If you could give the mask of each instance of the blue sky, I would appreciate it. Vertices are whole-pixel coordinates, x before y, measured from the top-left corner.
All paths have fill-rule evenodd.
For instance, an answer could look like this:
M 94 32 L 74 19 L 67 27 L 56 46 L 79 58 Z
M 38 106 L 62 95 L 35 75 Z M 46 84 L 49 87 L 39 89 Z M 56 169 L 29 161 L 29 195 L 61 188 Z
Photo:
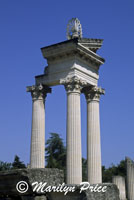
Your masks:
M 66 40 L 66 28 L 68 21 L 73 17 L 78 17 L 82 25 L 83 33 L 83 37 L 92 38 L 101 38 L 105 40 L 102 47 L 97 53 L 106 59 L 105 64 L 100 69 L 100 74 L 99 85 L 106 89 L 106 95 L 101 98 L 100 107 L 101 127 L 102 163 L 108 167 L 111 163 L 118 164 L 126 155 L 134 159 L 134 94 L 133 90 L 134 82 L 134 66 L 133 62 L 134 52 L 133 48 L 134 44 L 134 0 L 117 0 L 108 1 L 106 0 L 99 1 L 95 0 L 76 1 L 46 0 L 25 0 L 21 1 L 15 0 L 5 0 L 0 2 L 0 95 L 0 160 L 10 162 L 12 162 L 16 153 L 25 163 L 29 163 L 30 149 L 31 121 L 32 111 L 32 100 L 30 94 L 26 92 L 26 86 L 34 84 L 34 76 L 43 73 L 46 62 L 43 58 L 39 48 Z M 46 140 L 51 132 L 58 132 L 65 141 L 66 129 L 66 93 L 62 86 L 53 87 L 52 95 L 49 94 L 46 100 Z M 81 94 L 82 130 L 82 140 L 83 156 L 86 157 L 86 104 L 84 96 Z

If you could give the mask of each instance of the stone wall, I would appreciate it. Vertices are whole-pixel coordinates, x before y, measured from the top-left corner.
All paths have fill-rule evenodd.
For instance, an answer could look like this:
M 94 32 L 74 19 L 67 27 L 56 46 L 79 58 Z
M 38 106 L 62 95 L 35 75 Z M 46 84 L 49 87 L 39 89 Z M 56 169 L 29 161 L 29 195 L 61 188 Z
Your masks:
M 119 192 L 116 185 L 112 184 L 97 184 L 97 188 L 106 186 L 107 188 L 106 192 L 94 192 L 88 189 L 87 189 L 80 193 L 81 187 L 83 186 L 77 185 L 65 185 L 64 180 L 63 172 L 62 170 L 54 169 L 23 169 L 19 170 L 14 170 L 6 172 L 1 172 L 0 175 L 0 200 L 119 200 Z M 64 191 L 59 192 L 55 192 L 51 191 L 51 192 L 44 190 L 46 191 L 42 193 L 39 189 L 39 191 L 33 192 L 33 188 L 32 183 L 35 182 L 35 181 L 44 183 L 47 183 L 47 186 L 56 186 L 56 187 L 60 186 L 64 183 L 64 187 L 74 187 L 75 189 L 72 193 L 72 191 L 69 192 L 65 195 Z M 16 186 L 19 181 L 25 181 L 28 185 L 28 189 L 24 194 L 17 191 Z M 91 185 L 92 188 L 95 188 L 95 185 Z
M 0 172 L 0 200 L 3 198 L 5 200 L 5 196 L 7 199 L 7 196 L 13 198 L 13 199 L 17 198 L 17 200 L 19 200 L 20 197 L 24 195 L 23 194 L 18 192 L 16 188 L 17 183 L 21 181 L 25 181 L 28 185 L 28 189 L 27 192 L 25 192 L 24 196 L 28 195 L 32 196 L 36 196 L 36 194 L 33 194 L 32 183 L 36 181 L 45 183 L 46 182 L 50 185 L 56 185 L 64 182 L 64 178 L 63 171 L 58 169 L 52 169 L 44 168 L 46 169 L 41 168 L 43 169 L 26 169 L 14 170 L 2 172 Z M 31 198 L 30 196 L 29 198 Z
M 107 186 L 107 191 L 103 193 L 104 192 L 91 192 L 89 189 L 84 191 L 81 193 L 80 194 L 80 189 L 79 186 L 75 192 L 70 192 L 66 195 L 63 194 L 65 193 L 48 193 L 47 196 L 49 200 L 120 200 L 119 197 L 119 190 L 118 190 L 116 185 L 114 184 L 107 183 L 105 184 L 99 184 L 99 186 Z

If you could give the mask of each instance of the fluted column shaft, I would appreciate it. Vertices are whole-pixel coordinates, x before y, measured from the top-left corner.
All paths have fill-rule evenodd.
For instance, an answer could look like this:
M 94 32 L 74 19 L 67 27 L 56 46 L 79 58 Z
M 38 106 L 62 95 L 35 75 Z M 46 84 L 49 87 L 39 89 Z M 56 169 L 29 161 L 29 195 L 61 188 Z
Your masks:
M 128 200 L 134 200 L 134 161 L 128 158 L 126 158 L 127 166 L 127 192 Z
M 81 150 L 81 121 L 80 102 L 80 95 L 79 93 L 71 92 L 69 93 L 67 93 L 67 184 L 79 184 L 82 180 L 82 175 Z
M 66 138 L 67 146 L 67 151 L 66 170 L 67 170 L 66 179 L 67 184 L 80 184 L 82 181 L 82 161 L 81 142 L 81 117 L 80 98 L 80 94 L 82 87 L 83 82 L 76 77 L 72 77 L 72 78 L 64 80 L 61 81 L 61 83 L 65 85 L 65 87 L 67 94 L 67 140 Z
M 102 178 L 101 159 L 101 151 L 100 132 L 100 127 L 99 108 L 99 104 L 100 94 L 103 94 L 104 92 L 105 91 L 100 88 L 94 87 L 88 87 L 90 88 L 86 88 L 84 92 L 86 97 L 87 103 L 87 164 L 88 178 L 88 182 L 91 184 L 101 183 L 102 182 Z
M 126 200 L 126 191 L 125 182 L 125 178 L 121 176 L 113 176 L 112 178 L 112 182 L 117 185 L 117 186 L 119 190 L 119 192 L 120 200 Z
M 28 91 L 31 92 L 32 98 L 32 122 L 31 139 L 31 143 L 30 160 L 30 168 L 44 168 L 45 166 L 45 99 L 47 92 L 51 92 L 47 88 L 40 85 L 41 86 L 36 86 L 28 87 Z

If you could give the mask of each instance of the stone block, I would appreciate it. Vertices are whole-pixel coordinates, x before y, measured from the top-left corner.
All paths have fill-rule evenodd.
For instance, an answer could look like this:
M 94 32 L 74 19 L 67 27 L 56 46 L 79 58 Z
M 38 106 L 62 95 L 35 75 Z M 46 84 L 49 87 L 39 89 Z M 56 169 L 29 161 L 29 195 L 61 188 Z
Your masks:
M 107 191 L 105 192 L 92 192 L 88 190 L 90 189 L 83 191 L 84 192 L 80 193 L 80 186 L 77 186 L 77 188 L 75 192 L 68 192 L 65 196 L 64 193 L 56 192 L 47 193 L 46 196 L 47 196 L 49 200 L 120 200 L 119 197 L 119 191 L 116 185 L 115 184 L 105 183 L 107 184 L 102 183 L 104 184 L 99 184 L 99 186 L 107 186 Z
M 21 181 L 25 181 L 28 185 L 28 189 L 25 195 L 33 195 L 32 184 L 34 182 L 46 182 L 50 185 L 55 185 L 64 182 L 64 178 L 63 171 L 58 169 L 51 169 L 47 168 L 43 169 L 23 169 L 0 172 L 0 198 L 7 197 L 7 195 L 10 196 L 23 196 L 23 194 L 18 192 L 16 188 L 17 183 Z

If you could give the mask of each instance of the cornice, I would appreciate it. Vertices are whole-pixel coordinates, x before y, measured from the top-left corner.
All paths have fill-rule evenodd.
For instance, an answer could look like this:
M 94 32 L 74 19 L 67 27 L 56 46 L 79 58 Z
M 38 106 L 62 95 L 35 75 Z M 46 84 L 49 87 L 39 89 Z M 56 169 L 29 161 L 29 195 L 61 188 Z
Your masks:
M 104 64 L 105 60 L 89 48 L 85 46 L 84 47 L 84 43 L 82 43 L 83 39 L 74 39 L 70 40 L 53 45 L 42 48 L 41 49 L 42 53 L 44 57 L 45 58 L 49 61 L 50 61 L 62 58 L 64 57 L 65 58 L 69 56 L 77 55 L 81 57 L 85 60 L 89 60 L 99 65 L 100 65 Z M 100 43 L 99 45 L 101 46 L 102 39 L 101 42 L 99 39 Z M 91 38 L 90 40 L 92 40 Z M 89 44 L 91 44 L 90 42 Z M 95 44 L 95 41 L 94 42 Z

